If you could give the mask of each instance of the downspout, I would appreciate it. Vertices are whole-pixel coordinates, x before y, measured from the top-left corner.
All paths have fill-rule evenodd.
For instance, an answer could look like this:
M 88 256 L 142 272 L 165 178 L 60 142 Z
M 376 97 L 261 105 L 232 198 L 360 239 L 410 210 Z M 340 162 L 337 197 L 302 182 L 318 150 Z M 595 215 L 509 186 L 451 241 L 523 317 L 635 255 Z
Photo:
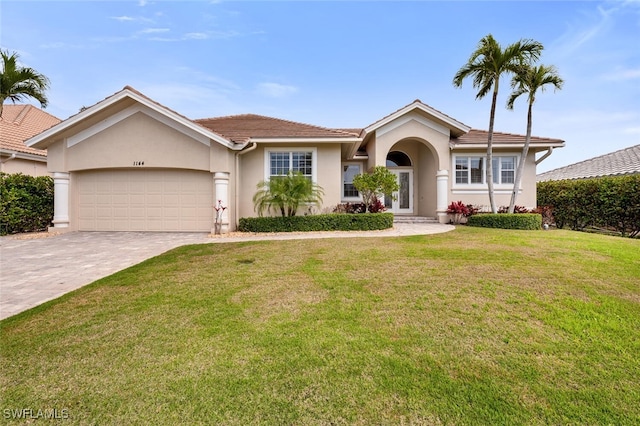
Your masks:
M 541 157 L 535 161 L 535 164 L 536 166 L 551 155 L 553 151 L 553 147 L 549 147 L 546 153 Z
M 16 152 L 13 152 L 9 157 L 1 161 L 0 164 L 2 166 L 6 163 L 16 158 Z M 4 167 L 0 167 L 0 171 L 3 171 L 4 169 Z
M 234 199 L 234 213 L 236 216 L 235 220 L 236 230 L 239 222 L 238 212 L 239 200 L 239 188 L 240 182 L 239 163 L 239 159 L 240 155 L 243 155 L 256 149 L 258 145 L 256 142 L 249 142 L 253 145 L 248 148 L 241 150 L 235 154 L 235 185 L 234 192 L 235 190 Z

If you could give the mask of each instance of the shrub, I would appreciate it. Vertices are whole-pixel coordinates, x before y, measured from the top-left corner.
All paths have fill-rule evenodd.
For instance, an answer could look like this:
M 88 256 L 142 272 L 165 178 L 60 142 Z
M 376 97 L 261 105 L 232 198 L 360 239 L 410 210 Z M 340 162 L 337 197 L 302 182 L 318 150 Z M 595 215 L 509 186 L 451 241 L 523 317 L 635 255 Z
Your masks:
M 588 227 L 602 227 L 614 229 L 622 235 L 637 236 L 640 232 L 640 174 L 630 176 L 608 177 L 580 180 L 568 180 L 539 182 L 537 186 L 537 204 L 541 206 L 551 206 L 553 213 L 553 219 L 558 229 L 567 226 L 574 230 L 583 230 Z
M 528 213 L 515 214 L 501 213 L 491 214 L 493 213 L 482 213 L 468 218 L 467 223 L 468 226 L 495 228 L 509 229 L 537 230 L 541 229 L 542 223 L 542 217 L 540 214 Z
M 453 202 L 448 206 L 447 213 L 453 215 L 453 223 L 458 225 L 463 217 L 465 217 L 469 214 L 469 210 L 467 206 L 461 201 L 456 201 L 458 202 Z
M 549 206 L 539 206 L 532 210 L 531 209 L 531 213 L 536 213 L 541 215 L 543 224 L 545 224 L 550 225 L 554 223 L 553 212 L 553 207 Z
M 376 166 L 371 173 L 367 173 L 356 175 L 353 180 L 353 185 L 360 193 L 367 208 L 367 209 L 376 202 L 378 198 L 384 194 L 391 194 L 399 189 L 399 186 L 396 175 L 389 171 L 386 167 L 380 166 Z
M 354 231 L 387 229 L 393 226 L 393 213 L 364 213 L 362 214 L 325 214 L 305 216 L 252 217 L 248 218 L 240 218 L 239 223 L 239 231 L 244 232 L 288 232 L 311 231 Z
M 526 207 L 522 206 L 515 205 L 514 208 L 514 213 L 521 214 L 526 213 L 530 213 L 530 212 Z M 508 213 L 508 206 L 502 206 L 498 209 L 498 213 Z
M 3 235 L 24 232 L 30 232 L 46 230 L 53 218 L 54 210 L 54 191 L 53 178 L 46 176 L 34 177 L 29 175 L 0 173 L 0 234 Z
M 339 204 L 333 209 L 333 213 L 344 213 L 353 214 L 364 213 L 367 211 L 367 207 L 365 203 L 348 203 Z M 369 213 L 380 213 L 386 210 L 386 208 L 382 202 L 376 197 L 373 197 L 372 205 L 371 203 L 368 207 Z

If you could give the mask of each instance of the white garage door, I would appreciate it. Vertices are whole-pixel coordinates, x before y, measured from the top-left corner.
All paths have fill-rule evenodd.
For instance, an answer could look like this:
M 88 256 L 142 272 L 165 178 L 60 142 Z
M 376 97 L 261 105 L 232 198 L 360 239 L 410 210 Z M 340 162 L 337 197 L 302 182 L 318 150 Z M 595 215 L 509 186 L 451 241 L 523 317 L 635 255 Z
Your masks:
M 159 231 L 210 232 L 213 225 L 213 179 L 211 173 L 187 170 L 102 170 L 77 173 L 79 231 Z

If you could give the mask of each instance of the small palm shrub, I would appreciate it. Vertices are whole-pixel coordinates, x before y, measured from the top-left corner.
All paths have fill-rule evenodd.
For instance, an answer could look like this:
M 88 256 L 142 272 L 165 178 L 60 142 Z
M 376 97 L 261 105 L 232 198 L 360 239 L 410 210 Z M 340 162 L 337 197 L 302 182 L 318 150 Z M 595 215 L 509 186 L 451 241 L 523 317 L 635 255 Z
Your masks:
M 312 205 L 318 206 L 322 203 L 323 189 L 299 172 L 290 172 L 286 175 L 280 176 L 275 176 L 268 180 L 259 182 L 257 186 L 257 191 L 253 197 L 254 207 L 261 217 L 266 210 L 268 212 L 273 210 L 280 212 L 281 216 L 296 216 L 297 211 L 301 206 Z

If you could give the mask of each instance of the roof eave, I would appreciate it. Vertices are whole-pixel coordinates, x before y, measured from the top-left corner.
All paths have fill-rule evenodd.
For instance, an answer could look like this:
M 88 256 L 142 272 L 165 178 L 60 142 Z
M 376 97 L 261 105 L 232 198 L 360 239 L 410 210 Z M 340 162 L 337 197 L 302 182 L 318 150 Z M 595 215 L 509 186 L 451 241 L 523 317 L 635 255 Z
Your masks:
M 355 144 L 363 141 L 361 138 L 353 137 L 344 138 L 344 137 L 337 138 L 317 137 L 302 138 L 296 137 L 289 137 L 267 138 L 256 138 L 254 137 L 250 139 L 251 142 L 262 143 L 303 143 L 307 144 L 320 143 L 324 144 L 327 143 L 337 143 L 344 144 L 351 143 Z
M 455 143 L 450 143 L 450 149 L 476 149 L 480 148 L 484 149 L 488 148 L 488 144 L 484 143 L 485 144 Z M 551 148 L 560 148 L 565 146 L 565 142 L 564 141 L 560 142 L 536 143 L 530 143 L 529 148 L 540 148 L 544 149 Z M 492 146 L 494 148 L 521 148 L 525 143 L 511 143 L 505 144 L 493 143 Z
M 30 153 L 27 153 L 15 150 L 10 150 L 2 148 L 0 150 L 0 154 L 8 155 L 10 156 L 15 154 L 15 158 L 38 161 L 47 163 L 47 155 L 42 155 Z

